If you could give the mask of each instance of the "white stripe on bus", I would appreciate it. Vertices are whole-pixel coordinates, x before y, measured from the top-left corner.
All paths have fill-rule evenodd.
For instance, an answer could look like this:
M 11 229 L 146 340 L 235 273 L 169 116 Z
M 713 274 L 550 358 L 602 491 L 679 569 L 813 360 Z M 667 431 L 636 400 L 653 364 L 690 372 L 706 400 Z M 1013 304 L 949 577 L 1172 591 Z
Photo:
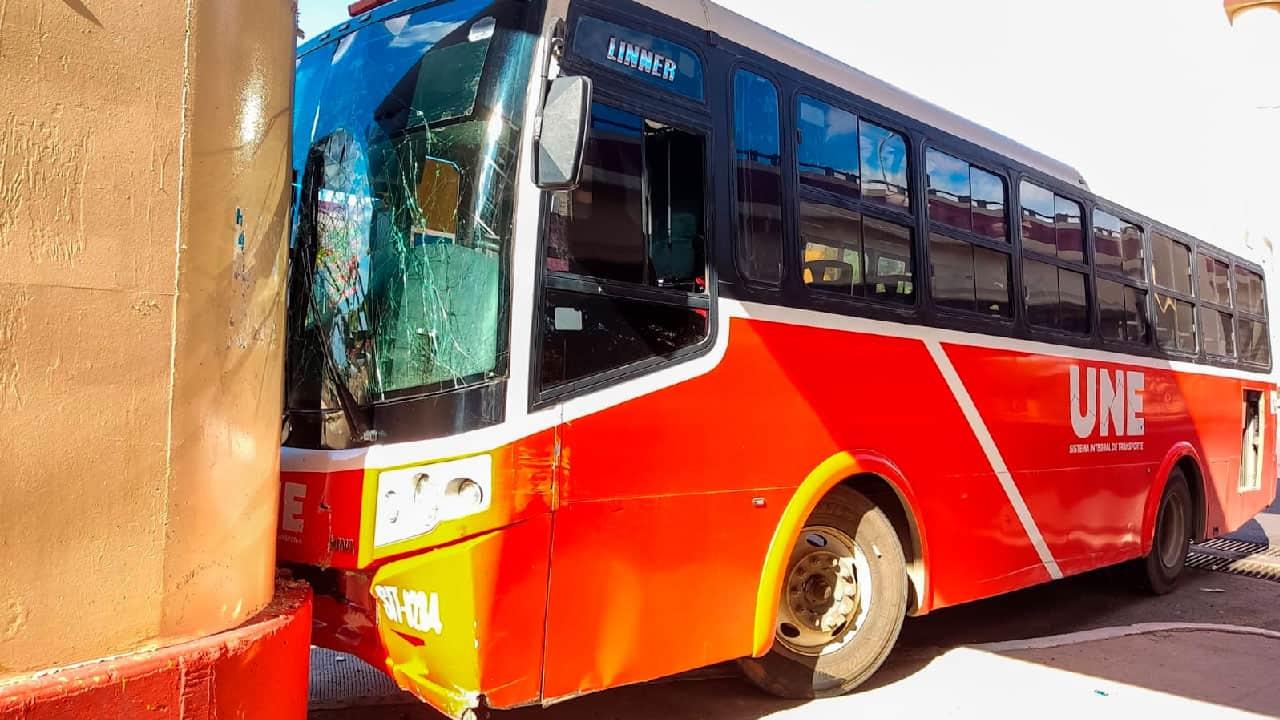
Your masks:
M 925 344 L 957 402 L 1027 535 L 1053 580 L 1064 576 L 1047 545 L 985 423 L 964 384 L 942 346 L 937 340 L 926 340 Z
M 375 446 L 369 448 L 337 452 L 283 448 L 282 469 L 299 472 L 327 472 L 366 468 L 390 468 L 459 457 L 492 450 L 553 427 L 558 423 L 577 420 L 710 373 L 720 364 L 728 349 L 731 318 L 748 319 L 844 332 L 913 339 L 1086 361 L 1228 378 L 1271 384 L 1272 378 L 1266 374 L 1017 339 L 769 305 L 722 299 L 718 302 L 719 316 L 715 347 L 705 355 L 534 412 L 508 404 L 508 420 L 500 425 L 445 438 Z M 518 393 L 509 388 L 509 396 L 528 397 L 528 365 L 513 361 L 511 384 L 523 387 Z M 513 318 L 531 317 L 531 313 L 513 313 Z

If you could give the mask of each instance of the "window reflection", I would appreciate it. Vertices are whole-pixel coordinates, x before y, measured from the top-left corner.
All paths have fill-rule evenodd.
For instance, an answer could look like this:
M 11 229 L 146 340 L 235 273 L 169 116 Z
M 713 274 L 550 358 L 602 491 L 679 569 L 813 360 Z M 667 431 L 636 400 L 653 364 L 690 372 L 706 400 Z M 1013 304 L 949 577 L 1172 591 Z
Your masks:
M 1157 286 L 1186 295 L 1192 295 L 1191 280 L 1190 248 L 1159 232 L 1152 232 L 1151 239 L 1153 254 L 1153 280 Z
M 1198 352 L 1197 333 L 1194 306 L 1190 303 L 1157 293 L 1154 297 L 1156 308 L 1156 330 L 1157 342 L 1162 349 L 1190 353 Z
M 1102 210 L 1095 210 L 1093 215 L 1094 223 L 1094 251 L 1095 263 L 1098 268 L 1118 273 L 1123 271 L 1122 231 L 1125 224 L 1120 219 Z
M 1125 341 L 1126 334 L 1125 286 L 1109 280 L 1097 279 L 1096 294 L 1099 313 L 1100 333 L 1103 339 L 1117 341 Z
M 1022 225 L 1024 249 L 1075 263 L 1084 263 L 1084 236 L 1082 224 L 1082 211 L 1079 203 L 1056 194 L 1036 184 L 1024 180 L 1019 188 L 1022 207 Z
M 1199 257 L 1199 295 L 1201 299 L 1218 305 L 1229 306 L 1231 301 L 1229 266 L 1223 262 L 1201 253 Z
M 737 260 L 740 272 L 748 279 L 773 284 L 781 282 L 783 261 L 782 194 L 779 92 L 771 81 L 752 73 L 740 70 L 735 75 L 734 103 L 737 197 Z
M 866 288 L 868 297 L 898 304 L 912 305 L 915 301 L 915 291 L 912 234 L 908 228 L 893 223 L 867 218 L 864 222 L 864 249 Z
M 1259 316 L 1263 315 L 1265 311 L 1265 288 L 1264 281 L 1261 275 L 1240 267 L 1236 267 L 1235 272 L 1236 290 L 1235 305 L 1237 309 Z
M 1234 330 L 1231 316 L 1225 313 L 1205 307 L 1200 308 L 1201 325 L 1203 329 L 1203 339 L 1205 352 L 1217 356 L 1229 357 L 1234 355 Z
M 976 288 L 973 264 L 973 246 L 966 242 L 934 233 L 930 238 L 930 258 L 932 291 L 935 302 L 940 306 L 973 312 L 976 308 Z
M 1006 212 L 1007 196 L 1003 179 L 996 175 L 985 171 L 975 166 L 971 166 L 971 176 L 973 219 L 973 229 L 975 233 L 997 240 L 1007 240 L 1008 232 L 1005 218 Z
M 955 227 L 968 230 L 973 230 L 970 170 L 968 163 L 930 148 L 926 153 L 926 167 L 928 182 L 928 201 L 930 219 Z
M 859 213 L 823 204 L 805 201 L 800 203 L 800 232 L 803 245 L 803 278 L 806 285 L 813 289 L 849 296 L 863 296 L 862 219 Z
M 860 213 L 817 202 L 802 201 L 800 207 L 800 230 L 803 249 L 803 280 L 808 288 L 847 296 L 864 297 L 901 304 L 914 304 L 915 283 L 910 230 L 897 224 L 863 217 Z
M 902 135 L 863 120 L 860 123 L 860 142 L 862 169 L 863 195 L 865 200 L 905 209 L 909 208 L 907 146 Z
M 1104 279 L 1098 279 L 1096 295 L 1099 313 L 1100 331 L 1103 338 L 1109 340 L 1145 344 L 1148 337 L 1146 317 L 1146 293 L 1142 290 Z
M 1060 329 L 1069 332 L 1079 334 L 1086 334 L 1090 332 L 1090 322 L 1088 312 L 1088 302 L 1086 289 L 1087 283 L 1083 274 L 1060 268 L 1059 273 L 1060 303 Z
M 584 156 L 582 179 L 578 188 L 555 203 L 554 232 L 549 233 L 546 262 L 547 270 L 663 288 L 700 291 L 705 265 L 703 229 L 703 138 L 597 102 L 592 109 L 592 132 Z
M 542 321 L 540 390 L 544 391 L 656 358 L 671 359 L 675 353 L 705 340 L 708 330 L 705 290 L 705 137 L 596 102 L 592 108 L 592 132 L 585 153 L 581 184 L 572 192 L 555 194 L 547 234 L 544 317 Z
M 857 199 L 859 192 L 859 156 L 858 120 L 855 115 L 809 96 L 801 95 L 797 125 L 798 164 L 802 183 L 813 188 L 851 199 Z
M 1081 218 L 1082 214 L 1081 207 L 1078 203 L 1060 196 L 1055 196 L 1055 231 L 1058 259 L 1079 263 L 1084 263 L 1084 236 Z
M 1194 309 L 1191 303 L 1176 301 L 1177 329 L 1177 346 L 1180 351 L 1194 353 L 1198 351 L 1197 337 L 1198 333 Z
M 974 246 L 974 269 L 978 312 L 996 316 L 1012 317 L 1010 270 L 1011 265 L 1010 258 L 1007 254 Z
M 1126 276 L 1137 281 L 1145 281 L 1145 253 L 1142 228 L 1135 225 L 1127 225 L 1122 232 L 1121 240 L 1123 257 L 1123 270 Z
M 1150 337 L 1150 324 L 1148 319 L 1147 298 L 1147 292 L 1137 288 L 1125 287 L 1126 340 L 1133 343 L 1148 344 Z
M 1056 209 L 1054 194 L 1047 190 L 1024 180 L 1020 187 L 1020 199 L 1022 210 L 1023 248 L 1051 256 L 1056 256 L 1057 246 L 1054 224 Z
M 1027 259 L 1023 265 L 1023 285 L 1025 289 L 1028 322 L 1037 326 L 1049 328 L 1059 327 L 1059 292 L 1057 268 L 1049 264 Z
M 1237 326 L 1236 340 L 1240 359 L 1249 362 L 1260 364 L 1270 363 L 1269 342 L 1265 324 L 1255 321 L 1237 318 Z
M 1083 274 L 1031 259 L 1024 259 L 1023 270 L 1023 283 L 1027 305 L 1028 320 L 1032 325 L 1085 335 L 1090 329 L 1086 288 L 1086 279 Z M 1123 310 L 1123 293 L 1115 293 L 1115 300 Z
M 1008 237 L 1005 213 L 1007 194 L 1003 179 L 965 161 L 933 149 L 927 149 L 926 156 L 927 189 L 930 219 L 993 239 L 1007 241 Z
M 998 316 L 1010 317 L 1012 313 L 1010 298 L 1010 260 L 1007 254 L 975 246 L 967 242 L 935 233 L 930 236 L 930 257 L 932 290 L 936 303 L 940 306 Z
M 677 352 L 701 343 L 709 335 L 707 311 L 683 306 L 600 295 L 592 295 L 548 289 L 544 311 L 540 387 L 545 390 L 654 358 L 670 358 Z
M 1099 269 L 1124 274 L 1132 279 L 1142 281 L 1144 273 L 1142 231 L 1140 227 L 1102 210 L 1094 210 L 1094 243 L 1095 263 Z

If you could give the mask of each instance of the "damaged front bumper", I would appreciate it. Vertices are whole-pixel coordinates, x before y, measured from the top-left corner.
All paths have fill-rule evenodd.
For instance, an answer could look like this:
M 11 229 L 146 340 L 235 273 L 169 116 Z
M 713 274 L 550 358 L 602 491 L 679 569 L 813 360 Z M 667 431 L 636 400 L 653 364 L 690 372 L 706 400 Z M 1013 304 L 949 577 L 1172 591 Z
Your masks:
M 353 654 L 385 670 L 404 689 L 447 715 L 460 720 L 479 707 L 508 709 L 540 702 L 542 658 L 551 515 L 545 513 L 498 531 L 381 565 L 376 571 L 325 571 L 326 580 L 312 579 L 321 588 L 315 610 L 315 644 Z

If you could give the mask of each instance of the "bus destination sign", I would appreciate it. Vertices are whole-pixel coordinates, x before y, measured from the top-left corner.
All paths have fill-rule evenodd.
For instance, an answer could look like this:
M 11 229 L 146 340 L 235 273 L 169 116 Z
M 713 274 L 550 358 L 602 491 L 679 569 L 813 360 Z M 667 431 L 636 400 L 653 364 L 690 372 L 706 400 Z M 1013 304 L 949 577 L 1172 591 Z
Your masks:
M 689 47 L 665 38 L 584 14 L 577 22 L 572 41 L 574 53 L 584 60 L 661 89 L 700 102 L 704 102 L 704 72 L 701 57 Z
M 675 61 L 654 51 L 620 39 L 615 36 L 610 36 L 606 59 L 661 79 L 672 84 L 676 81 L 678 65 Z

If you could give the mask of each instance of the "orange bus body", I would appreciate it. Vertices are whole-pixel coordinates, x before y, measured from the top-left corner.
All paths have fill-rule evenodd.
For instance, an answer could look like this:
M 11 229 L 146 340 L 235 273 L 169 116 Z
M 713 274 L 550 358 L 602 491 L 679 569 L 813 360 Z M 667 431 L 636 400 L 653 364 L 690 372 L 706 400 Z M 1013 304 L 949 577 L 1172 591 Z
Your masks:
M 324 471 L 298 470 L 316 459 L 286 451 L 284 480 L 303 532 L 282 534 L 281 560 L 338 568 L 347 599 L 318 598 L 319 642 L 362 655 L 437 706 L 461 709 L 475 692 L 496 708 L 548 702 L 768 650 L 781 567 L 803 520 L 828 488 L 866 476 L 891 488 L 910 522 L 909 556 L 919 567 L 913 612 L 920 614 L 1142 556 L 1151 549 L 1154 509 L 1169 471 L 1178 462 L 1190 468 L 1200 500 L 1199 536 L 1208 537 L 1239 527 L 1276 497 L 1275 435 L 1268 433 L 1261 489 L 1238 491 L 1244 392 L 1254 390 L 1270 398 L 1274 385 L 1209 368 L 1174 367 L 1161 361 L 1062 355 L 1063 349 L 932 330 L 869 328 L 867 321 L 746 305 L 723 327 L 723 352 L 706 374 L 563 423 L 505 441 L 495 451 L 495 497 L 511 501 L 382 557 L 372 554 L 370 528 L 360 520 L 377 467 Z M 1071 424 L 1071 373 L 1142 375 L 1142 435 L 1078 437 Z M 438 595 L 443 633 L 421 633 L 389 616 L 369 588 L 425 588 Z M 978 437 L 990 436 L 1018 494 L 1010 497 Z M 838 383 L 812 369 L 814 357 L 850 359 Z M 958 397 L 933 353 L 941 350 L 970 400 Z M 1039 551 L 1015 505 L 1023 502 L 1048 554 Z M 970 401 L 985 432 L 965 415 Z M 1277 421 L 1267 406 L 1266 428 Z
M 1164 358 L 1151 337 L 1131 354 L 1094 332 L 1050 344 L 1029 328 L 1023 310 L 969 324 L 930 313 L 924 285 L 912 305 L 886 311 L 861 297 L 840 303 L 786 301 L 787 285 L 762 291 L 735 275 L 733 211 L 719 208 L 708 234 L 707 265 L 722 275 L 694 279 L 710 330 L 694 352 L 575 387 L 576 394 L 538 396 L 536 323 L 545 287 L 529 277 L 566 272 L 567 259 L 552 267 L 544 220 L 554 197 L 523 177 L 517 190 L 510 295 L 510 364 L 485 382 L 503 386 L 501 418 L 451 435 L 340 450 L 284 448 L 279 558 L 315 587 L 315 643 L 357 654 L 432 705 L 459 719 L 479 707 L 505 708 L 552 702 L 736 658 L 765 655 L 773 644 L 781 584 L 792 549 L 818 501 L 839 484 L 850 484 L 884 511 L 899 533 L 910 582 L 909 613 L 918 615 L 1145 556 L 1152 548 L 1157 504 L 1175 467 L 1190 480 L 1197 539 L 1237 529 L 1276 497 L 1277 390 L 1267 363 L 1220 362 L 1199 352 Z M 1017 178 L 1043 183 L 1093 214 L 1095 201 L 1073 170 L 770 33 L 710 3 L 668 0 L 616 3 L 547 0 L 536 68 L 561 17 L 570 25 L 587 9 L 622 23 L 641 18 L 691 47 L 719 32 L 724 53 L 736 42 L 755 51 L 704 63 L 709 90 L 701 106 L 652 85 L 670 64 L 650 64 L 644 77 L 620 74 L 616 44 L 608 67 L 581 61 L 571 69 L 634 91 L 641 100 L 672 101 L 707 126 L 707 202 L 732 201 L 732 123 L 723 123 L 733 70 L 748 62 L 791 73 L 797 88 L 844 88 L 846 99 L 913 130 L 912 163 L 923 163 L 925 139 L 1005 170 L 1006 256 L 1018 262 Z M 462 467 L 483 469 L 483 510 L 376 543 L 387 478 L 459 482 Z M 914 280 L 925 280 L 931 219 L 916 166 L 909 210 L 892 210 L 913 241 Z M 1259 467 L 1244 473 L 1246 412 L 1261 416 Z M 454 241 L 425 226 L 412 239 L 416 248 Z M 450 32 L 483 40 L 495 30 L 483 21 Z M 371 21 L 404 30 L 384 7 Z M 797 198 L 786 196 L 782 219 L 791 221 Z M 1159 293 L 1153 276 L 1131 284 Z M 796 295 L 805 292 L 795 271 L 787 279 Z M 529 165 L 530 133 L 518 150 Z M 532 99 L 524 127 L 535 126 Z M 311 414 L 337 418 L 329 406 Z

